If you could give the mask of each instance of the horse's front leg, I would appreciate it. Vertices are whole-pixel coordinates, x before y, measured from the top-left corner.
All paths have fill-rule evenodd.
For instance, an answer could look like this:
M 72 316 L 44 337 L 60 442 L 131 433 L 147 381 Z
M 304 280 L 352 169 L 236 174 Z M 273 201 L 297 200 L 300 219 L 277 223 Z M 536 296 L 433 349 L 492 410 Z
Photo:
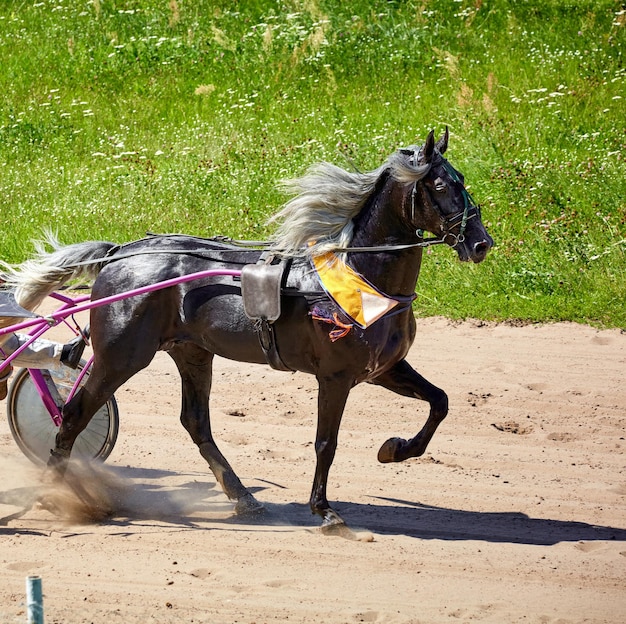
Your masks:
M 421 456 L 425 451 L 437 428 L 446 416 L 448 412 L 448 398 L 445 392 L 429 382 L 412 368 L 405 360 L 401 360 L 392 368 L 370 382 L 382 386 L 398 394 L 427 401 L 430 405 L 430 413 L 424 426 L 416 436 L 409 440 L 398 438 L 391 438 L 382 445 L 378 453 L 378 460 L 383 463 L 403 461 L 408 458 Z
M 215 443 L 211 430 L 209 410 L 209 397 L 212 381 L 212 368 L 213 354 L 194 345 L 175 346 L 169 353 L 179 369 L 182 381 L 182 397 L 181 422 L 188 432 L 228 498 L 236 502 L 235 510 L 239 514 L 255 513 L 261 510 L 262 506 L 242 483 Z
M 315 446 L 316 456 L 316 467 L 310 502 L 312 512 L 321 516 L 323 520 L 322 527 L 327 528 L 332 526 L 344 524 L 343 519 L 330 506 L 327 499 L 327 483 L 329 471 L 334 458 L 337 446 L 338 433 L 347 398 L 353 383 L 351 379 L 346 379 L 341 376 L 318 376 L 319 391 L 318 396 L 318 416 Z

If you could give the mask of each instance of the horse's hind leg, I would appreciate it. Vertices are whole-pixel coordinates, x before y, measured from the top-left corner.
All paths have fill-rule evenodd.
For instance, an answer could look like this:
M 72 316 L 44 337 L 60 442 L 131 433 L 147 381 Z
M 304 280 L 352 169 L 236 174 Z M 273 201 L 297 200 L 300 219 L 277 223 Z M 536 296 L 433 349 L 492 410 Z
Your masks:
M 223 490 L 229 499 L 236 501 L 236 512 L 242 514 L 260 511 L 262 507 L 241 482 L 228 462 L 217 447 L 212 434 L 209 413 L 209 396 L 211 388 L 213 354 L 194 345 L 188 344 L 175 346 L 168 352 L 178 367 L 182 381 L 182 399 L 181 422 L 200 451 Z
M 55 438 L 55 447 L 51 451 L 47 466 L 59 476 L 64 475 L 74 443 L 79 434 L 86 428 L 95 412 L 106 403 L 114 391 L 103 390 L 93 393 L 86 383 L 63 408 L 63 419 L 58 433 Z M 91 381 L 90 377 L 87 383 Z
M 64 473 L 75 440 L 88 424 L 95 413 L 127 380 L 150 364 L 159 346 L 160 329 L 157 320 L 163 316 L 160 306 L 149 306 L 145 299 L 140 308 L 134 300 L 126 300 L 115 304 L 97 306 L 91 310 L 90 321 L 91 336 L 94 349 L 94 363 L 86 383 L 63 408 L 63 418 L 48 465 L 60 474 Z M 98 290 L 95 283 L 92 292 L 93 299 L 112 293 L 113 289 L 107 292 L 107 283 L 105 278 L 103 287 Z
M 107 353 L 101 353 L 95 363 L 85 384 L 63 408 L 63 419 L 59 430 L 55 438 L 55 445 L 48 462 L 48 467 L 54 470 L 59 476 L 63 476 L 67 466 L 74 443 L 79 434 L 86 428 L 94 414 L 105 404 L 118 388 L 137 372 L 146 366 L 152 358 L 147 356 L 132 366 L 117 367 L 113 364 L 121 359 L 121 354 L 107 364 Z
M 430 405 L 430 411 L 427 421 L 419 433 L 411 439 L 391 438 L 382 445 L 378 453 L 378 460 L 383 463 L 403 461 L 408 458 L 421 456 L 425 451 L 437 428 L 446 416 L 448 411 L 448 399 L 446 393 L 429 382 L 415 371 L 406 361 L 402 360 L 387 372 L 374 379 L 371 383 L 382 386 L 398 394 L 427 401 Z

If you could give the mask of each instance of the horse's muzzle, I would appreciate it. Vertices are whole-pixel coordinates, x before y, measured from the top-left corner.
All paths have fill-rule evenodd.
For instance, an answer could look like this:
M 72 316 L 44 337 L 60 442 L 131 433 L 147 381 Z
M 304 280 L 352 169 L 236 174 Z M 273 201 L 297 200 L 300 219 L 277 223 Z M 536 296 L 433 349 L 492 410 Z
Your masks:
M 482 262 L 493 245 L 493 241 L 490 237 L 489 240 L 483 240 L 479 242 L 474 243 L 471 255 L 470 254 L 471 260 L 475 263 Z
M 479 263 L 483 261 L 489 251 L 493 247 L 494 241 L 488 234 L 485 237 L 477 241 L 470 241 L 466 239 L 462 244 L 457 246 L 457 250 L 460 260 L 465 262 L 470 261 L 475 263 Z

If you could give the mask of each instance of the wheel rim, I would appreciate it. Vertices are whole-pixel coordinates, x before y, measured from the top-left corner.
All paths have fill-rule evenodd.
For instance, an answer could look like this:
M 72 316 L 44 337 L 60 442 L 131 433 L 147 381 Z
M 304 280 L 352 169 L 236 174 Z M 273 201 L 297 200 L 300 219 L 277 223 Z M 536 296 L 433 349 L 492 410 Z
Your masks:
M 24 370 L 19 372 L 12 385 L 8 403 L 9 421 L 13 435 L 19 447 L 29 459 L 38 463 L 45 463 L 55 442 L 55 437 L 58 429 L 43 404 L 28 372 Z M 111 420 L 111 402 L 109 401 L 96 412 L 83 432 L 77 437 L 72 450 L 72 457 L 88 460 L 93 460 L 112 448 L 110 438 L 116 425 Z M 67 399 L 80 370 L 64 369 L 60 371 L 49 371 L 63 401 Z

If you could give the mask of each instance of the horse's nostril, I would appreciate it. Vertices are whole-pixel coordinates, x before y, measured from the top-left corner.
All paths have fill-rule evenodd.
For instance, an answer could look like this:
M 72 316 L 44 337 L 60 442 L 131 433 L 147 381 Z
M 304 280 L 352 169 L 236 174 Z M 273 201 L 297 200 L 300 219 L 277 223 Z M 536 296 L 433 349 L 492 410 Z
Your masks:
M 478 243 L 474 243 L 474 258 L 482 260 L 487 254 L 491 246 L 486 240 L 483 240 Z
M 485 256 L 487 253 L 490 247 L 486 240 L 474 244 L 474 253 L 478 256 Z

